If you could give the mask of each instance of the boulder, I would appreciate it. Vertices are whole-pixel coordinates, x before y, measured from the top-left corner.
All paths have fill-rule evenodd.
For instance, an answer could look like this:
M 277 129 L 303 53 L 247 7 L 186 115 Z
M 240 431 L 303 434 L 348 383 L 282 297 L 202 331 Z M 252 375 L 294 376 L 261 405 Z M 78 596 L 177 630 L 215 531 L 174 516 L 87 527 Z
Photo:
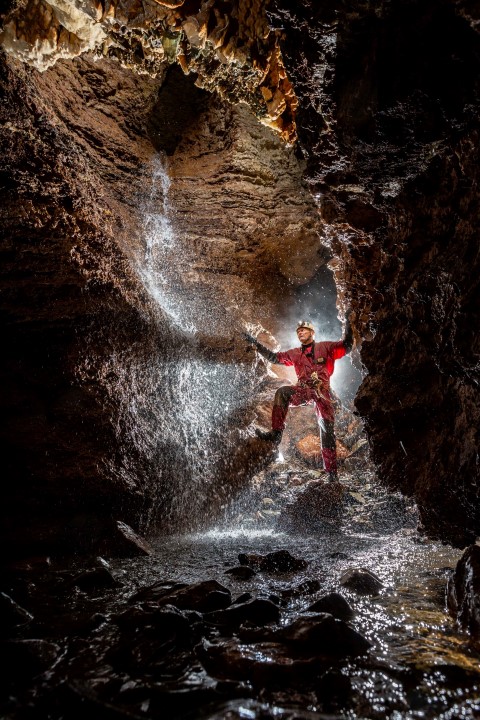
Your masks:
M 339 582 L 342 586 L 359 594 L 368 595 L 378 595 L 384 586 L 381 580 L 372 572 L 365 568 L 350 568 L 341 575 Z
M 465 550 L 447 584 L 447 605 L 450 612 L 456 619 L 459 627 L 470 632 L 475 638 L 480 639 L 480 545 L 472 545 Z
M 232 628 L 237 627 L 244 623 L 248 623 L 255 626 L 261 626 L 280 621 L 280 611 L 277 605 L 270 600 L 261 598 L 255 598 L 242 603 L 237 603 L 227 609 L 205 614 L 204 617 L 205 621 L 215 625 Z
M 299 491 L 296 499 L 286 505 L 278 519 L 277 527 L 287 532 L 312 532 L 336 529 L 343 514 L 346 489 L 341 483 L 326 483 L 322 481 L 312 481 Z
M 241 580 L 248 580 L 252 578 L 256 574 L 254 570 L 250 567 L 246 565 L 241 565 L 229 569 L 224 572 L 230 575 L 236 579 Z
M 143 602 L 154 603 L 158 606 L 170 604 L 180 609 L 196 610 L 203 613 L 226 608 L 231 604 L 231 592 L 215 580 L 209 580 L 188 585 L 183 583 L 160 582 L 139 591 L 132 596 L 132 602 Z
M 330 613 L 334 617 L 341 620 L 346 621 L 352 618 L 354 614 L 353 609 L 344 597 L 338 593 L 333 592 L 323 596 L 320 598 L 306 609 L 310 612 Z
M 108 569 L 104 567 L 99 567 L 83 571 L 74 577 L 71 582 L 72 585 L 86 592 L 93 592 L 110 588 L 120 587 L 123 584 L 116 580 Z
M 344 621 L 334 618 L 330 613 L 315 613 L 297 618 L 293 623 L 275 632 L 272 638 L 291 647 L 304 655 L 312 654 L 318 656 L 335 658 L 355 656 L 365 653 L 372 645 L 367 639 L 351 628 Z

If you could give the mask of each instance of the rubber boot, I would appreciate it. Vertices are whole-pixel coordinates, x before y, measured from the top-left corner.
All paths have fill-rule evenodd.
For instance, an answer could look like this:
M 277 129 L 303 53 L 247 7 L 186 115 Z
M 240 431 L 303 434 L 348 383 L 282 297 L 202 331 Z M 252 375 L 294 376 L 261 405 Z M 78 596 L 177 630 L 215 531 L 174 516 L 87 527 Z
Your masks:
M 257 437 L 262 440 L 276 444 L 274 445 L 279 445 L 281 441 L 283 432 L 280 430 L 272 430 L 268 432 L 263 431 L 257 428 L 255 431 Z

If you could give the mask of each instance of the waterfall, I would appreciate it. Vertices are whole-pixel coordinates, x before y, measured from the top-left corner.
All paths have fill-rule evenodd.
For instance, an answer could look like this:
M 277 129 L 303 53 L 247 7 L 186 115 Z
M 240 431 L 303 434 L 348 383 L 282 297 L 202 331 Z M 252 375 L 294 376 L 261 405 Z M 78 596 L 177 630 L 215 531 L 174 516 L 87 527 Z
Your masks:
M 173 218 L 174 211 L 171 206 L 169 194 L 171 183 L 166 159 L 156 156 L 151 175 L 151 189 L 143 208 L 145 253 L 138 265 L 139 274 L 145 287 L 155 302 L 171 320 L 173 324 L 192 334 L 196 329 L 192 321 L 188 303 L 185 302 L 181 280 L 181 272 L 182 264 L 179 260 L 183 250 L 174 231 Z
M 151 187 L 142 206 L 144 251 L 137 261 L 138 275 L 150 296 L 169 324 L 185 336 L 185 348 L 174 349 L 166 362 L 164 355 L 148 369 L 147 390 L 140 390 L 136 382 L 137 395 L 128 407 L 130 433 L 135 435 L 139 445 L 146 431 L 144 417 L 149 416 L 149 445 L 143 451 L 157 457 L 157 481 L 162 493 L 157 504 L 177 516 L 193 517 L 207 505 L 218 482 L 218 468 L 233 438 L 238 438 L 238 422 L 231 417 L 248 404 L 253 392 L 253 374 L 241 366 L 219 361 L 195 352 L 195 340 L 199 334 L 209 335 L 218 328 L 209 326 L 212 310 L 204 296 L 193 287 L 186 288 L 181 278 L 190 261 L 186 239 L 175 229 L 175 212 L 170 200 L 171 183 L 166 160 L 157 157 L 151 172 Z

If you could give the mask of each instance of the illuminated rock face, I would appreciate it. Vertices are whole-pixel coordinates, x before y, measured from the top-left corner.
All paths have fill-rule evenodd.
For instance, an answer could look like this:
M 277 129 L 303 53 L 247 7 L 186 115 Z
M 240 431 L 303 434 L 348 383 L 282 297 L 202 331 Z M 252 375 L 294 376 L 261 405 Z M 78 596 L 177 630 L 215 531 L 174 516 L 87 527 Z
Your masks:
M 266 324 L 275 317 L 298 283 L 309 279 L 325 262 L 326 254 L 320 243 L 318 213 L 311 195 L 302 186 L 302 168 L 292 152 L 270 129 L 259 124 L 244 105 L 234 107 L 196 87 L 179 69 L 164 67 L 164 73 L 154 78 L 123 69 L 116 61 L 83 58 L 60 62 L 42 74 L 8 56 L 2 70 L 5 130 L 2 136 L 6 191 L 2 208 L 2 279 L 6 351 L 2 357 L 4 466 L 12 482 L 5 487 L 3 537 L 23 552 L 56 550 L 59 538 L 64 549 L 106 542 L 120 519 L 144 534 L 159 524 L 163 529 L 201 525 L 244 483 L 267 449 L 241 435 L 254 417 L 255 386 L 265 374 L 238 334 L 246 322 Z M 305 247 L 303 257 L 293 255 L 298 243 Z M 183 332 L 192 323 L 195 335 Z
M 242 0 L 232 3 L 221 0 L 203 0 L 143 3 L 138 0 L 122 0 L 118 2 L 90 0 L 24 0 L 15 4 L 11 12 L 5 14 L 0 41 L 6 51 L 44 71 L 60 59 L 74 58 L 87 51 L 93 51 L 97 57 L 116 57 L 124 67 L 155 76 L 162 72 L 166 62 L 178 62 L 184 71 L 196 75 L 198 86 L 217 92 L 231 102 L 246 101 L 262 121 L 280 133 L 285 140 L 295 140 L 294 112 L 297 102 L 292 86 L 284 69 L 279 44 L 280 33 L 270 27 L 266 12 L 268 0 Z
M 16 507 L 6 531 L 17 534 L 22 513 L 34 539 L 39 517 L 48 540 L 51 522 L 68 523 L 79 534 L 100 532 L 105 518 L 123 519 L 145 532 L 162 515 L 152 506 L 166 508 L 166 523 L 184 512 L 174 497 L 179 476 L 189 477 L 182 458 L 188 439 L 176 437 L 175 397 L 158 391 L 169 378 L 161 373 L 170 363 L 188 394 L 200 376 L 186 380 L 183 362 L 203 358 L 151 292 L 178 292 L 184 301 L 193 292 L 203 312 L 192 311 L 199 334 L 217 337 L 204 341 L 219 367 L 252 362 L 235 339 L 235 329 L 253 318 L 276 332 L 272 319 L 289 302 L 295 285 L 309 279 L 326 258 L 317 241 L 320 230 L 333 253 L 341 307 L 350 302 L 367 376 L 356 403 L 364 418 L 382 482 L 416 496 L 427 532 L 463 546 L 480 529 L 478 486 L 478 139 L 478 41 L 474 13 L 465 2 L 426 3 L 359 3 L 357 9 L 284 2 L 87 3 L 34 1 L 17 3 L 3 18 L 2 44 L 7 53 L 1 80 L 6 93 L 3 153 L 7 192 L 3 218 L 4 304 L 8 327 L 2 376 L 9 422 L 4 430 L 9 472 L 23 481 L 11 484 L 7 506 Z M 154 216 L 162 206 L 178 244 L 157 248 L 156 273 L 163 258 L 178 256 L 177 276 L 154 288 L 137 269 L 145 260 L 145 215 Z M 238 431 L 254 417 L 240 390 L 244 378 L 219 370 L 223 382 L 235 388 L 236 410 L 221 421 Z M 281 149 L 278 138 L 298 140 L 303 159 L 290 148 Z M 302 172 L 322 215 L 322 227 L 301 180 Z M 241 101 L 278 136 L 254 122 Z M 155 148 L 168 155 L 160 169 L 155 164 Z M 220 463 L 222 479 L 232 468 Z M 211 421 L 198 410 L 201 426 Z M 218 92 L 209 96 L 197 87 Z

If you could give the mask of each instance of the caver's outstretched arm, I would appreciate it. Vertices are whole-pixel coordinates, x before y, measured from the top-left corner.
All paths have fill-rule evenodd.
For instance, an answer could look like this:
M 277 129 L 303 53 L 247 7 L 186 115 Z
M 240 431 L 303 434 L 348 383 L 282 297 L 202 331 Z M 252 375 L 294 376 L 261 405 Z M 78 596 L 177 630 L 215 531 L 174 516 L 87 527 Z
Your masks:
M 251 335 L 247 333 L 242 333 L 245 340 L 256 347 L 259 353 L 264 357 L 271 363 L 278 363 L 278 355 L 274 352 L 263 345 L 255 338 Z

